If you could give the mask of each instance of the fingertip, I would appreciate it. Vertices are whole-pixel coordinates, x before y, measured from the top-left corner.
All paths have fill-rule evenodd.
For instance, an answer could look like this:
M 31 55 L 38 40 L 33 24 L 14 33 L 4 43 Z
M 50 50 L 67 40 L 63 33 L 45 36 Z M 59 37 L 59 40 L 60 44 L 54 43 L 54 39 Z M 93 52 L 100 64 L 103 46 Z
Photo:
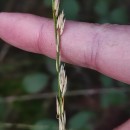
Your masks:
M 38 49 L 37 49 L 38 47 L 36 42 L 39 32 L 40 29 L 42 24 L 45 20 L 42 18 L 38 16 L 30 15 L 32 14 L 15 13 L 1 12 L 0 15 L 0 38 L 7 42 L 8 43 L 14 46 L 22 49 L 28 51 L 33 52 L 40 53 Z

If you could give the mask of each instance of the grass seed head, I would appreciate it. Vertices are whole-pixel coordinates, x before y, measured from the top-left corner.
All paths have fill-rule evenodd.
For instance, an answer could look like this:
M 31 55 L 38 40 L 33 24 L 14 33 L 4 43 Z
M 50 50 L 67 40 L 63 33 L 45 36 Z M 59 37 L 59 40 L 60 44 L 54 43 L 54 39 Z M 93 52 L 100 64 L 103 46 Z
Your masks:
M 65 21 L 64 16 L 64 12 L 62 10 L 62 12 L 58 17 L 57 24 L 57 28 L 60 32 L 60 35 L 62 35 L 64 29 Z
M 54 5 L 55 14 L 58 18 L 59 8 L 60 0 L 55 0 Z

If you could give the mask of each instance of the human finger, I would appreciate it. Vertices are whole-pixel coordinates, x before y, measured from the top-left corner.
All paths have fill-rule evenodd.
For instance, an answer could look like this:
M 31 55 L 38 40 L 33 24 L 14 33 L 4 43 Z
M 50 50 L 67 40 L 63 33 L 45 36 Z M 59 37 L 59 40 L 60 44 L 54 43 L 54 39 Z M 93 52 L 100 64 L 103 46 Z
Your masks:
M 113 130 L 130 130 L 130 120 L 129 120 L 122 125 L 115 129 Z
M 78 22 L 67 21 L 66 23 L 64 32 L 62 37 L 61 50 L 61 56 L 63 61 L 80 66 L 92 68 L 100 72 L 118 80 L 128 83 L 130 83 L 130 56 L 129 58 L 130 52 L 130 26 L 110 25 L 101 25 L 93 24 Z M 54 59 L 56 54 L 55 47 L 55 42 L 53 25 L 53 21 L 49 19 L 43 18 L 36 16 L 27 14 L 11 13 L 0 13 L 0 37 L 4 40 L 12 45 L 27 51 L 44 54 Z

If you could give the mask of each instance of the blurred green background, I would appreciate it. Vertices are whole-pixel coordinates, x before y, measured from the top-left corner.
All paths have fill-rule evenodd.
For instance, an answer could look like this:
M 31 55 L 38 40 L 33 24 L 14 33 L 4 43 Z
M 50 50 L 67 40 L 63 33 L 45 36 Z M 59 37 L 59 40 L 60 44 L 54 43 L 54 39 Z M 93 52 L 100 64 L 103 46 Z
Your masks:
M 29 53 L 10 46 L 1 40 L 0 43 L 0 130 L 57 130 L 57 125 L 55 99 L 55 95 L 53 93 L 57 91 L 56 82 L 57 84 L 55 66 L 55 61 L 41 55 Z M 130 117 L 130 86 L 112 79 L 92 70 L 71 65 L 66 64 L 66 69 L 68 77 L 68 93 L 65 99 L 65 107 L 67 115 L 67 126 L 68 130 L 111 130 L 124 122 Z M 61 8 L 64 9 L 66 19 L 74 20 L 79 21 L 96 23 L 100 23 L 129 24 L 130 20 L 129 14 L 130 14 L 130 0 L 61 0 Z M 51 0 L 0 0 L 0 11 L 13 12 L 20 12 L 29 13 L 37 15 L 44 17 L 52 18 L 51 7 Z

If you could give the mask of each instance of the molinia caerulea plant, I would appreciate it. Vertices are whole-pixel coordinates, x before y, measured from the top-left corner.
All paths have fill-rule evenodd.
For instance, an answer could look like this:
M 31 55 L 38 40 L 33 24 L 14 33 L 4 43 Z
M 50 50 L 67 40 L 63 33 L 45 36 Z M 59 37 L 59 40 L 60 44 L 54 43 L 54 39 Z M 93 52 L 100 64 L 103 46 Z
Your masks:
M 61 49 L 61 37 L 63 33 L 65 22 L 64 16 L 64 12 L 62 11 L 59 15 L 59 10 L 60 0 L 52 0 L 52 8 L 54 24 L 55 35 L 56 47 L 56 67 L 58 82 L 58 93 L 56 98 L 57 110 L 57 117 L 59 121 L 59 130 L 65 130 L 66 120 L 66 115 L 64 109 L 64 97 L 67 87 L 67 78 L 65 73 L 64 66 L 61 62 L 61 53 L 60 55 Z

